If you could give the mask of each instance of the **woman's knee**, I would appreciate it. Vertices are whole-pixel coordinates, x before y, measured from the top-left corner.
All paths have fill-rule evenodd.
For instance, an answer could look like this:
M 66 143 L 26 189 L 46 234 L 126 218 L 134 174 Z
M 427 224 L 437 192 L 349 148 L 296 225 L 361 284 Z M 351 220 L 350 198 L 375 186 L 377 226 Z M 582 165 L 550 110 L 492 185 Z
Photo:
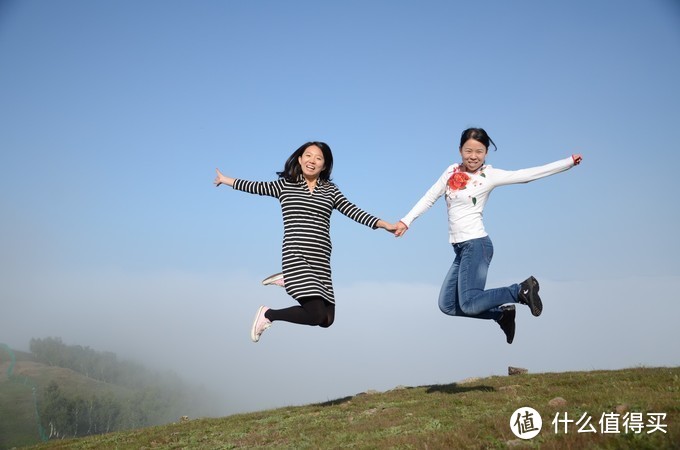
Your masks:
M 327 303 L 325 305 L 325 316 L 324 320 L 319 326 L 323 328 L 327 328 L 331 326 L 332 325 L 334 321 L 335 311 L 335 307 L 333 304 Z
M 458 309 L 454 303 L 448 304 L 450 303 L 439 303 L 439 308 L 442 313 L 453 316 L 458 315 Z
M 332 325 L 334 321 L 334 317 L 330 315 L 327 315 L 325 321 L 322 323 L 318 325 L 323 328 L 327 328 L 331 326 Z

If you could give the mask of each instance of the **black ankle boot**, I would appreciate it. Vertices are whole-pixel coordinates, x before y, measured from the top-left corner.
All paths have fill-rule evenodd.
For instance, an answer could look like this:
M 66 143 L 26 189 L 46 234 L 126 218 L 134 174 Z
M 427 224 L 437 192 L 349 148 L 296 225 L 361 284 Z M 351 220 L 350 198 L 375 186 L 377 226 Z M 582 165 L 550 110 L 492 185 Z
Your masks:
M 508 305 L 510 306 L 500 307 L 503 311 L 502 316 L 496 320 L 505 334 L 507 343 L 510 344 L 513 342 L 515 333 L 515 323 L 516 311 L 514 305 Z
M 532 276 L 520 284 L 520 288 L 518 298 L 519 303 L 528 305 L 533 315 L 537 317 L 541 315 L 543 307 L 542 302 L 538 294 L 539 288 L 539 282 Z

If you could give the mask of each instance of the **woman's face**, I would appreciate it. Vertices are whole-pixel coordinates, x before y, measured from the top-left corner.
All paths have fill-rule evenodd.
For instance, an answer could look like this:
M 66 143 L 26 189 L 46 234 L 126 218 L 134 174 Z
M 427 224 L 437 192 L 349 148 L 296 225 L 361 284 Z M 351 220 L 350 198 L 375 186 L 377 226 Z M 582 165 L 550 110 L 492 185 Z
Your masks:
M 460 149 L 460 152 L 465 170 L 469 172 L 476 172 L 484 163 L 488 149 L 479 141 L 472 139 L 468 139 Z
M 325 161 L 322 150 L 314 144 L 305 149 L 301 156 L 297 159 L 300 165 L 304 176 L 308 179 L 313 179 L 318 178 L 320 174 L 325 168 Z

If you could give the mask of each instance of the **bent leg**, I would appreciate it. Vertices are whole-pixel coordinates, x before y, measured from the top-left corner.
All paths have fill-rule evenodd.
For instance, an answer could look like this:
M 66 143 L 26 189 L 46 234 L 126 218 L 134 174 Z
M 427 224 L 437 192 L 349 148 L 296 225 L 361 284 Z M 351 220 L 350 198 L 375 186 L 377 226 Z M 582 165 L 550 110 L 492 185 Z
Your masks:
M 314 326 L 322 326 L 327 323 L 326 328 L 332 324 L 334 317 L 334 305 L 330 312 L 327 305 L 333 305 L 319 297 L 299 298 L 300 305 L 277 310 L 270 309 L 265 313 L 265 317 L 271 321 L 284 321 L 299 324 Z
M 445 314 L 453 316 L 467 317 L 483 319 L 496 319 L 501 316 L 502 312 L 499 308 L 488 311 L 484 311 L 479 314 L 470 314 L 465 311 L 460 303 L 460 287 L 461 265 L 464 258 L 464 248 L 457 244 L 453 245 L 456 256 L 442 284 L 438 301 L 438 305 L 441 311 Z
M 514 303 L 516 296 L 512 287 L 507 287 L 485 290 L 488 269 L 493 256 L 493 246 L 489 236 L 460 243 L 461 263 L 459 278 L 459 289 L 460 307 L 464 314 L 469 316 L 486 319 L 499 319 L 502 314 L 500 306 L 507 303 Z
M 464 315 L 459 307 L 458 296 L 458 276 L 461 258 L 456 250 L 456 255 L 452 264 L 442 284 L 438 300 L 438 306 L 443 313 L 451 316 Z

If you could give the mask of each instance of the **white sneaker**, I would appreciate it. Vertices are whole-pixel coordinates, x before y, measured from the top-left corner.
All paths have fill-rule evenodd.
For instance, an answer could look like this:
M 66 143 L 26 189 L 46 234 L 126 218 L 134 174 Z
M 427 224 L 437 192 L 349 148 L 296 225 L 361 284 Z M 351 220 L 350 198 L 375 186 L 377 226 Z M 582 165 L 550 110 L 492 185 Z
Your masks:
M 251 338 L 253 342 L 258 342 L 262 333 L 271 326 L 272 322 L 264 316 L 266 312 L 269 308 L 265 306 L 260 306 L 257 312 L 251 328 Z
M 285 286 L 284 278 L 282 273 L 278 273 L 265 278 L 262 282 L 263 285 L 274 285 L 282 287 L 286 287 Z

